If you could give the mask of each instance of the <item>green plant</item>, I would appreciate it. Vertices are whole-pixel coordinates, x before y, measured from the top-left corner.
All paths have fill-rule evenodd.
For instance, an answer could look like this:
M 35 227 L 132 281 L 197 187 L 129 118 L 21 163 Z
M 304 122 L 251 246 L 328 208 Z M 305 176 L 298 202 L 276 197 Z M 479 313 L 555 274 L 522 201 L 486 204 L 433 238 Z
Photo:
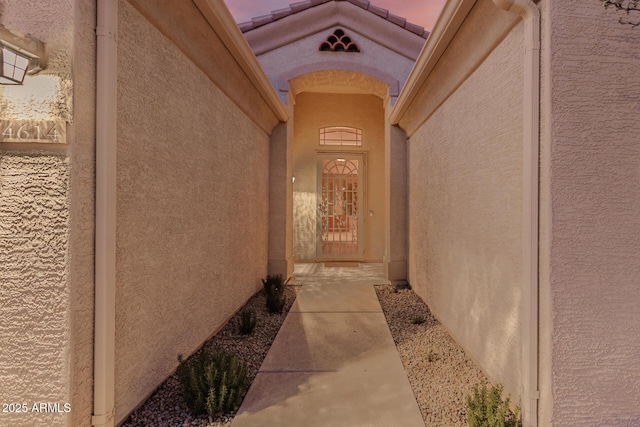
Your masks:
M 270 313 L 281 313 L 286 302 L 285 287 L 282 275 L 273 275 L 275 276 L 268 275 L 267 278 L 262 280 L 266 295 L 266 307 Z
M 246 335 L 252 334 L 254 330 L 257 323 L 257 316 L 255 310 L 249 309 L 243 309 L 240 313 L 240 317 L 239 330 L 241 334 Z
M 424 317 L 420 315 L 415 315 L 417 316 L 413 316 L 411 321 L 413 325 L 414 324 L 419 325 L 424 323 L 425 322 L 425 318 Z
M 208 414 L 210 421 L 218 415 L 238 408 L 246 391 L 248 385 L 246 364 L 238 360 L 236 354 L 221 352 L 211 352 L 202 350 L 185 361 L 178 355 L 179 364 L 176 373 L 182 387 L 182 395 L 185 402 L 194 415 Z
M 511 411 L 509 397 L 503 400 L 502 396 L 503 388 L 500 384 L 493 386 L 488 390 L 486 383 L 474 386 L 472 394 L 467 396 L 466 400 L 467 404 L 467 421 L 470 427 L 522 427 L 519 407 L 516 407 L 514 412 Z

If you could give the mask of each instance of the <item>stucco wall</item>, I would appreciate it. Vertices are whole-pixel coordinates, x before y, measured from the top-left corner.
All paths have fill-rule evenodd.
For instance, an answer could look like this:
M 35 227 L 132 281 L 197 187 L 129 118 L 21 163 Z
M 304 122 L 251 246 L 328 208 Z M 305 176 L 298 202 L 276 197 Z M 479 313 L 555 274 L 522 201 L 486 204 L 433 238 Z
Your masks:
M 294 266 L 292 247 L 292 232 L 293 204 L 292 179 L 293 173 L 292 154 L 293 150 L 292 133 L 293 120 L 291 119 L 286 123 L 281 123 L 273 132 L 270 139 L 269 214 L 270 219 L 269 238 L 269 255 L 268 274 L 273 275 L 282 275 L 285 280 L 290 277 L 293 272 Z
M 29 413 L 0 413 L 0 424 L 13 426 L 50 425 L 65 425 L 69 415 L 31 413 L 33 402 L 69 402 L 68 384 L 69 366 L 69 294 L 67 269 L 69 236 L 69 162 L 65 156 L 12 154 L 4 152 L 0 158 L 0 237 L 1 317 L 0 328 L 2 343 L 0 354 L 1 376 L 0 400 L 4 403 L 25 403 Z
M 320 70 L 349 70 L 369 74 L 389 84 L 393 95 L 397 95 L 399 89 L 404 83 L 412 68 L 414 61 L 401 55 L 355 31 L 343 26 L 333 26 L 324 30 L 263 54 L 258 57 L 260 64 L 268 75 L 280 89 L 289 79 L 311 71 Z M 360 53 L 335 52 L 319 51 L 319 47 L 338 28 L 342 29 L 349 38 L 360 47 Z
M 393 283 L 406 283 L 408 278 L 407 263 L 407 251 L 408 247 L 407 224 L 408 210 L 407 198 L 408 194 L 407 183 L 407 137 L 405 132 L 397 126 L 391 126 L 387 120 L 385 125 L 388 141 L 385 154 L 386 162 L 386 189 L 387 197 L 386 210 L 387 220 L 385 259 L 385 266 L 387 278 Z
M 317 151 L 331 152 L 348 151 L 366 153 L 365 200 L 360 210 L 364 215 L 364 260 L 381 262 L 384 254 L 385 236 L 385 146 L 384 108 L 381 98 L 371 95 L 315 93 L 305 92 L 297 95 L 295 102 L 294 149 L 293 155 L 294 175 L 296 179 L 293 189 L 294 205 L 294 256 L 296 260 L 316 260 L 316 203 L 317 184 L 316 167 Z M 319 143 L 319 129 L 331 126 L 350 126 L 363 130 L 363 147 L 322 147 Z M 369 210 L 373 211 L 373 216 L 369 216 Z
M 61 146 L 34 144 L 0 144 L 0 308 L 0 385 L 0 402 L 28 403 L 29 414 L 0 414 L 0 425 L 23 426 L 89 425 L 92 407 L 93 307 L 93 231 L 94 147 L 95 5 L 91 2 L 68 0 L 52 2 L 29 0 L 19 2 L 0 0 L 1 23 L 10 29 L 32 34 L 45 42 L 48 56 L 48 67 L 37 75 L 26 77 L 24 86 L 0 87 L 0 119 L 67 120 L 67 145 Z M 31 411 L 33 402 L 71 404 L 71 413 L 38 413 Z
M 576 0 L 548 2 L 550 22 L 550 81 L 552 89 L 551 204 L 552 215 L 550 272 L 553 331 L 552 381 L 554 396 L 554 424 L 578 426 L 609 425 L 631 426 L 640 424 L 640 342 L 638 338 L 640 297 L 640 152 L 638 148 L 640 97 L 640 84 L 638 80 L 640 31 L 616 22 L 625 15 L 602 10 L 600 2 L 587 3 Z
M 522 144 L 522 24 L 514 28 L 496 48 L 486 53 L 486 58 L 409 138 L 409 282 L 454 337 L 462 345 L 493 381 L 503 383 L 507 391 L 517 400 L 521 391 L 520 306 L 521 302 Z M 460 39 L 471 36 L 474 22 L 470 20 L 458 33 Z M 436 69 L 431 78 L 447 80 L 447 67 Z M 415 104 L 410 116 L 419 117 L 421 104 Z M 454 57 L 449 56 L 446 64 L 450 64 Z
M 178 354 L 188 355 L 219 328 L 261 285 L 260 279 L 266 275 L 268 243 L 269 137 L 233 103 L 175 46 L 129 4 L 121 0 L 119 14 L 118 84 L 117 255 L 116 368 L 116 420 L 120 421 L 176 368 Z M 259 97 L 251 102 L 257 106 L 265 104 Z

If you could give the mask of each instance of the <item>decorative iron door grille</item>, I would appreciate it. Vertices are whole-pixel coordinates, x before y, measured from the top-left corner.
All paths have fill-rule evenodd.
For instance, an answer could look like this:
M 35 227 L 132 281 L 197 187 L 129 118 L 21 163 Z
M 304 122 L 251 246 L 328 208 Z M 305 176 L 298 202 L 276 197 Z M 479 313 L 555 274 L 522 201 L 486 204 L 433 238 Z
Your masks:
M 362 157 L 336 155 L 332 158 L 321 159 L 318 166 L 321 171 L 319 175 L 319 233 L 318 250 L 321 258 L 362 258 L 362 248 L 360 235 L 362 229 L 361 206 L 362 192 L 361 177 Z

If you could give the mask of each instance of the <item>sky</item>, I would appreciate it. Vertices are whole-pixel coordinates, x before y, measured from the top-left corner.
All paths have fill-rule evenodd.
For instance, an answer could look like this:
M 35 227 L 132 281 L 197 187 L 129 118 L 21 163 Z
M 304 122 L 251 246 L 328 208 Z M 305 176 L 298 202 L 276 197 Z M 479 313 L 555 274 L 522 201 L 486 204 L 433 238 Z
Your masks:
M 405 18 L 412 23 L 423 26 L 426 30 L 431 30 L 446 0 L 372 0 L 371 3 L 376 6 L 387 9 L 392 13 Z M 225 0 L 227 6 L 238 23 L 249 21 L 254 17 L 268 14 L 273 10 L 284 8 L 298 0 Z

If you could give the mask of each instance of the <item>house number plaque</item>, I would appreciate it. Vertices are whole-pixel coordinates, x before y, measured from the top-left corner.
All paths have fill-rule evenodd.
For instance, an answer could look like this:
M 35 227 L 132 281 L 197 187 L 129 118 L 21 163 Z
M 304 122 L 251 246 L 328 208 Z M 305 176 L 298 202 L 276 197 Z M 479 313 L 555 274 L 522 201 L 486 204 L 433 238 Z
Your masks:
M 28 120 L 0 120 L 0 143 L 4 142 L 9 143 L 35 143 L 58 144 L 66 144 L 66 123 L 62 121 Z

